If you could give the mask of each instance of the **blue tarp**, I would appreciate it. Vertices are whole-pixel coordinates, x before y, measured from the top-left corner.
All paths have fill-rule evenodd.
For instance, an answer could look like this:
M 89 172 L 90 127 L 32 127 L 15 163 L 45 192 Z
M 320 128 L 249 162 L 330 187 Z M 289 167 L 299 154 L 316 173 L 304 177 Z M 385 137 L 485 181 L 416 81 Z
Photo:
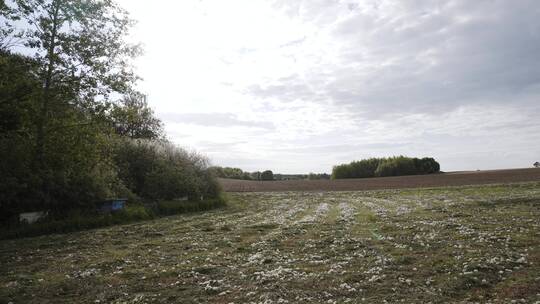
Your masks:
M 99 208 L 100 211 L 105 212 L 111 212 L 120 210 L 124 209 L 127 199 L 112 199 L 102 202 L 102 203 Z

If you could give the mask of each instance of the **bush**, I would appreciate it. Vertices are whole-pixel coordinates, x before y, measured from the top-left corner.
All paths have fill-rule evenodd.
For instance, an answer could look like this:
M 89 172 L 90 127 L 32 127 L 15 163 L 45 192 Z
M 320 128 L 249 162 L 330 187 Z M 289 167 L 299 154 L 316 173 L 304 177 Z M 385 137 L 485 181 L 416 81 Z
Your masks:
M 221 190 L 217 181 L 213 174 L 209 171 L 207 159 L 195 153 L 190 153 L 167 142 L 161 141 L 122 139 L 117 144 L 115 162 L 119 172 L 119 177 L 130 190 L 138 196 L 146 200 L 172 200 L 187 196 L 191 200 L 196 200 L 202 196 L 210 198 L 214 198 L 218 196 Z
M 421 174 L 428 174 L 440 172 L 440 165 L 432 158 L 413 158 L 402 156 L 396 156 L 398 157 L 382 158 L 372 158 L 334 166 L 332 173 L 332 179 L 353 178 L 379 177 Z
M 270 181 L 274 180 L 273 172 L 270 170 L 266 170 L 261 173 L 260 179 L 263 181 Z

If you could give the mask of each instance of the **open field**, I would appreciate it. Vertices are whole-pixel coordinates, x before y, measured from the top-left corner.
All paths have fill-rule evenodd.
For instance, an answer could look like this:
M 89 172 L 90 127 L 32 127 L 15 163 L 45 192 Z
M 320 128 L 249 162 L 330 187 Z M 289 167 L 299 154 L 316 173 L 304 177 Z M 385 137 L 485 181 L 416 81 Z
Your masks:
M 522 169 L 493 170 L 483 171 L 465 171 L 444 173 L 440 174 L 407 176 L 372 178 L 329 180 L 301 180 L 279 181 L 252 181 L 228 179 L 220 179 L 220 182 L 225 190 L 231 192 L 257 192 L 280 191 L 348 191 L 365 190 L 410 188 L 456 186 L 487 184 L 520 182 L 535 181 L 540 181 L 540 169 L 536 168 Z
M 325 303 L 515 303 L 538 303 L 540 299 L 540 182 L 507 185 L 351 192 L 281 192 L 231 194 L 230 207 L 205 213 L 173 216 L 156 220 L 90 231 L 0 242 L 0 303 Z

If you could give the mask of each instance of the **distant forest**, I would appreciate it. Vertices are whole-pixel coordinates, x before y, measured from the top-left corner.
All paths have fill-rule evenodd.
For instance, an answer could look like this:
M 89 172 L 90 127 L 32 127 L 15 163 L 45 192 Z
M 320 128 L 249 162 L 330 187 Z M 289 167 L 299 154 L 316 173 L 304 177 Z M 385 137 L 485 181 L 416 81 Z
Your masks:
M 239 168 L 214 166 L 209 169 L 214 176 L 221 178 L 262 181 L 281 180 L 323 180 L 353 178 L 362 178 L 392 176 L 430 174 L 440 172 L 440 164 L 433 158 L 428 157 L 420 158 L 414 158 L 402 156 L 396 156 L 385 158 L 371 158 L 344 164 L 337 165 L 333 167 L 332 174 L 320 173 L 298 174 L 275 174 L 270 170 L 250 172 L 246 172 Z
M 358 161 L 354 161 L 348 164 L 342 164 L 333 167 L 332 174 L 332 179 L 355 178 L 364 178 L 375 177 L 394 176 L 409 175 L 428 174 L 440 172 L 440 164 L 433 158 L 426 157 L 424 158 L 414 158 L 402 156 L 394 156 L 396 157 L 380 158 L 371 158 Z

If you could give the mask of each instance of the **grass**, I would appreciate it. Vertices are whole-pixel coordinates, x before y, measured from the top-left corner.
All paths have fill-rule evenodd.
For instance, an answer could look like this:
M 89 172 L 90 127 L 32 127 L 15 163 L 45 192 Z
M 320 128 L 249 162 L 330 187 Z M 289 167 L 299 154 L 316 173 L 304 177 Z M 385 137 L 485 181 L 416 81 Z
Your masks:
M 217 198 L 215 199 L 209 199 L 201 201 L 162 201 L 157 204 L 157 213 L 163 215 L 171 215 L 191 212 L 195 212 L 211 210 L 216 208 L 225 207 L 225 199 L 221 198 Z
M 0 239 L 8 239 L 37 236 L 55 233 L 66 233 L 135 222 L 154 219 L 161 216 L 167 216 L 177 214 L 206 211 L 226 206 L 226 198 L 222 196 L 218 198 L 199 201 L 160 201 L 153 207 L 147 207 L 140 205 L 128 205 L 125 209 L 111 213 L 99 214 L 101 213 L 84 213 L 76 210 L 67 215 L 66 218 L 57 220 L 46 220 L 31 225 L 23 224 L 8 228 L 4 228 L 0 229 Z
M 535 303 L 540 300 L 540 182 L 506 185 L 354 192 L 291 192 L 230 194 L 229 207 L 201 213 L 177 215 L 157 219 L 68 234 L 43 236 L 36 238 L 0 241 L 0 303 L 171 303 L 384 303 L 511 303 Z

